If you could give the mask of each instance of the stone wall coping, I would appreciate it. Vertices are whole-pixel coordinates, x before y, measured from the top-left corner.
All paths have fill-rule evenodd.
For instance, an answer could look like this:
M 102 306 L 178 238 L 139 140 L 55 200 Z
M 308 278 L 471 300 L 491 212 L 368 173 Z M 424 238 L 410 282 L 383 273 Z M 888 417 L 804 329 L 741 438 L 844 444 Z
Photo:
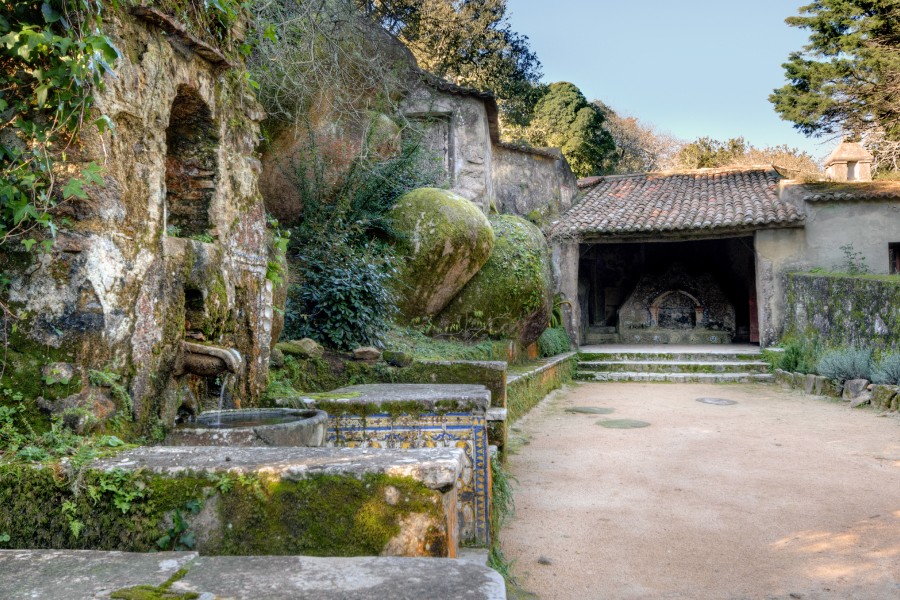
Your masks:
M 519 373 L 508 373 L 507 378 L 507 386 L 521 379 L 528 378 L 552 368 L 561 363 L 574 357 L 578 351 L 571 351 L 566 353 L 560 354 L 543 360 L 542 364 Z
M 489 421 L 506 421 L 508 416 L 508 410 L 505 408 L 488 408 L 486 415 L 486 419 Z
M 465 464 L 464 450 L 453 448 L 429 448 L 400 450 L 365 448 L 242 447 L 186 446 L 171 447 L 157 446 L 127 450 L 113 457 L 93 461 L 87 468 L 104 471 L 119 469 L 134 471 L 140 469 L 158 474 L 175 476 L 192 472 L 213 474 L 218 473 L 253 474 L 290 481 L 299 481 L 315 475 L 343 475 L 361 478 L 367 474 L 382 474 L 399 477 L 408 477 L 420 482 L 430 489 L 446 490 L 455 484 Z
M 109 598 L 113 592 L 136 586 L 161 586 L 183 568 L 186 573 L 171 584 L 170 593 L 198 593 L 200 598 L 230 598 L 235 600 L 268 599 L 360 600 L 374 598 L 391 598 L 395 600 L 441 599 L 504 600 L 506 596 L 503 578 L 495 571 L 474 561 L 434 558 L 372 557 L 332 558 L 297 556 L 201 556 L 195 552 L 132 553 L 84 550 L 0 550 L 0 588 L 10 600 L 37 598 L 45 600 L 81 600 Z
M 417 360 L 416 362 L 420 364 L 446 366 L 461 365 L 471 365 L 499 371 L 504 371 L 508 369 L 508 363 L 505 361 L 491 361 L 469 360 Z
M 413 402 L 420 403 L 424 409 L 430 410 L 437 409 L 438 403 L 456 402 L 460 410 L 475 410 L 483 413 L 490 405 L 491 396 L 489 391 L 484 385 L 466 384 L 366 384 L 349 386 L 334 390 L 328 395 L 338 395 L 346 394 L 348 398 L 337 398 L 327 402 L 332 403 L 355 404 L 384 404 L 394 402 Z

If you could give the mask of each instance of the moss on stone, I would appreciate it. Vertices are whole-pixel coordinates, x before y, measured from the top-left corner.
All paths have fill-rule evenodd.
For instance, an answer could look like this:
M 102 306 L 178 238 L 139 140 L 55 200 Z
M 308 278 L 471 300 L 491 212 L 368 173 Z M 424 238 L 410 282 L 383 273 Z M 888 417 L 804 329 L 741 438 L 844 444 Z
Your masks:
M 396 249 L 399 256 L 405 259 L 393 280 L 392 286 L 400 313 L 409 320 L 436 315 L 482 267 L 489 258 L 494 242 L 494 234 L 487 218 L 473 203 L 449 191 L 435 188 L 420 188 L 407 193 L 397 203 L 390 213 L 393 229 L 397 232 Z
M 536 341 L 548 324 L 552 298 L 552 287 L 549 249 L 543 234 L 536 226 L 517 216 L 502 215 L 491 219 L 496 237 L 494 248 L 488 261 L 438 317 L 436 321 L 440 330 L 466 337 L 480 336 L 511 337 L 526 346 Z
M 6 462 L 0 464 L 0 530 L 11 537 L 6 547 L 147 551 L 160 550 L 159 541 L 171 527 L 171 517 L 176 510 L 182 511 L 190 530 L 198 516 L 191 516 L 185 509 L 189 502 L 200 503 L 212 512 L 219 526 L 208 530 L 199 550 L 209 555 L 298 554 L 321 556 L 377 555 L 400 530 L 400 520 L 413 513 L 430 515 L 439 523 L 442 512 L 441 494 L 412 479 L 369 474 L 360 479 L 339 475 L 320 475 L 297 481 L 267 481 L 251 476 L 222 476 L 188 473 L 166 476 L 136 472 L 101 472 L 89 470 L 69 474 L 59 465 L 40 465 Z M 400 492 L 389 502 L 388 487 Z

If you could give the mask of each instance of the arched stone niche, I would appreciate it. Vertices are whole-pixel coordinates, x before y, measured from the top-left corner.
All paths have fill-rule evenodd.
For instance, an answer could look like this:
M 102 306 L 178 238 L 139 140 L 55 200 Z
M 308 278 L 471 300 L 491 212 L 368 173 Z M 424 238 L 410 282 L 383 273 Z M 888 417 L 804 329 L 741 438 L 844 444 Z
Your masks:
M 180 237 L 191 237 L 208 235 L 211 229 L 209 209 L 217 188 L 218 172 L 217 158 L 219 138 L 209 107 L 195 88 L 187 85 L 180 85 L 172 105 L 169 122 L 166 132 L 166 225 L 168 234 Z
M 693 329 L 704 322 L 704 310 L 699 300 L 694 296 L 683 290 L 669 290 L 659 295 L 650 305 L 651 326 L 669 329 Z

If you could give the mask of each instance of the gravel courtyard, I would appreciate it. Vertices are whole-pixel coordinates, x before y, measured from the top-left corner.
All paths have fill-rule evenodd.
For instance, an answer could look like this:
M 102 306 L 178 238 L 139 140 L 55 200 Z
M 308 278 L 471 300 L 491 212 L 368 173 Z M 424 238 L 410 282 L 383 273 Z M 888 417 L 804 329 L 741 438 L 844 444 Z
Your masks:
M 735 600 L 742 599 L 875 600 L 900 598 L 900 416 L 893 414 L 880 416 L 870 409 L 849 409 L 845 404 L 763 384 L 730 385 L 610 383 L 584 383 L 556 392 L 512 428 L 509 468 L 518 481 L 515 487 L 516 513 L 502 531 L 503 547 L 523 588 L 543 599 L 646 599 Z M 648 428 L 607 429 L 596 423 L 612 419 L 635 419 L 651 423 Z M 610 414 L 569 413 L 572 407 L 607 407 L 615 410 Z M 701 396 L 731 400 L 737 404 L 721 405 L 697 402 Z

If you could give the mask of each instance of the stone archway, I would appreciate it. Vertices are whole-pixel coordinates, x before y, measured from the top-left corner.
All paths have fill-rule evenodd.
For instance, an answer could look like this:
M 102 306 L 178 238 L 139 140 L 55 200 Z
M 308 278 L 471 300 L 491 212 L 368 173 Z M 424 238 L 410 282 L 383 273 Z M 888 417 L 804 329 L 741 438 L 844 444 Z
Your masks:
M 187 237 L 208 235 L 211 228 L 209 210 L 217 185 L 218 173 L 217 154 L 219 139 L 210 109 L 195 88 L 185 85 L 181 85 L 173 102 L 166 134 L 166 195 L 167 233 L 174 236 Z
M 651 302 L 649 309 L 651 317 L 651 326 L 667 329 L 692 329 L 702 325 L 704 320 L 704 309 L 697 298 L 684 290 L 669 290 L 661 294 Z

